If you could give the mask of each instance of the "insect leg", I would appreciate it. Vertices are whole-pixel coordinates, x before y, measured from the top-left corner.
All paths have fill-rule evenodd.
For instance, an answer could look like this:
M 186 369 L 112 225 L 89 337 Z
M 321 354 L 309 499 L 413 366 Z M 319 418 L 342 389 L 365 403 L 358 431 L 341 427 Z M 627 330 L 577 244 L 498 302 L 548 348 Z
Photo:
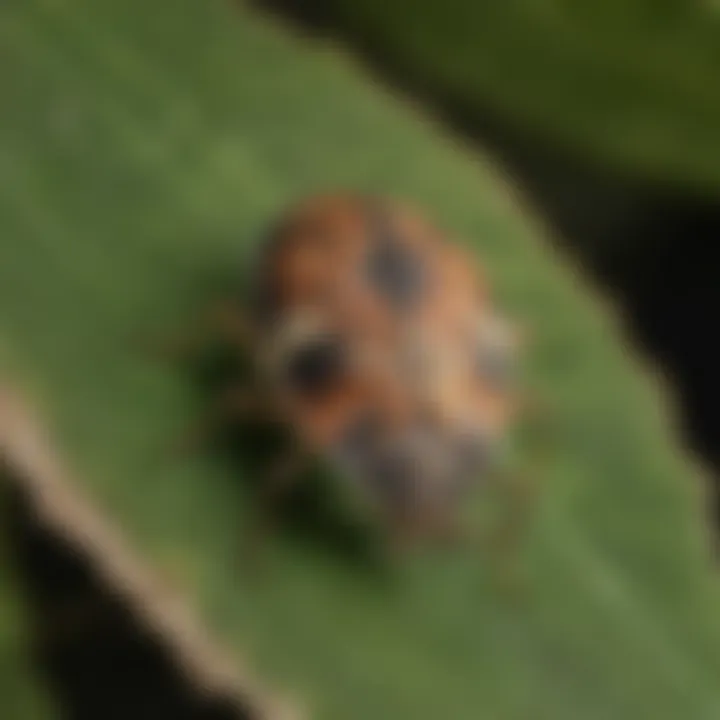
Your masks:
M 540 395 L 527 393 L 523 398 L 524 410 L 532 436 L 526 436 L 525 446 L 534 463 L 532 475 L 524 471 L 507 467 L 499 471 L 498 478 L 507 501 L 505 522 L 499 533 L 499 538 L 505 538 L 511 543 L 516 540 L 529 519 L 540 492 L 538 480 L 543 474 L 541 470 L 542 461 L 549 458 L 548 452 L 554 439 L 553 414 L 549 405 Z
M 556 432 L 556 410 L 547 399 L 536 391 L 531 391 L 526 389 L 522 396 L 519 410 L 527 422 L 527 427 L 531 432 L 533 444 L 536 449 L 547 449 L 554 439 Z
M 416 547 L 420 537 L 417 527 L 413 524 L 396 518 L 390 521 L 388 525 L 389 536 L 387 548 L 391 557 L 397 560 L 401 560 L 405 557 Z
M 521 564 L 521 551 L 525 533 L 528 528 L 537 496 L 537 487 L 528 475 L 515 471 L 506 470 L 496 478 L 501 485 L 504 497 L 501 515 L 487 540 L 487 548 L 491 554 L 495 577 L 502 590 L 517 598 L 518 593 L 522 591 Z
M 255 568 L 257 559 L 262 546 L 272 531 L 275 522 L 278 505 L 300 480 L 304 471 L 307 467 L 309 456 L 307 452 L 299 443 L 295 443 L 279 456 L 263 476 L 254 520 L 249 527 L 245 554 Z
M 262 397 L 256 392 L 244 385 L 236 385 L 230 387 L 220 395 L 216 401 L 200 420 L 187 429 L 173 444 L 171 448 L 172 455 L 199 450 L 201 446 L 228 423 L 253 413 L 265 413 L 267 406 Z
M 461 522 L 454 516 L 448 513 L 442 516 L 436 524 L 436 534 L 442 542 L 452 545 L 464 545 L 474 542 L 477 538 L 476 533 L 469 527 Z
M 386 524 L 389 534 L 389 549 L 393 556 L 401 558 L 414 550 L 427 536 L 442 537 L 449 540 L 452 532 L 449 522 L 446 524 L 432 513 L 428 512 L 396 511 L 387 516 Z
M 226 300 L 216 302 L 191 325 L 173 336 L 154 340 L 144 343 L 154 354 L 179 359 L 188 358 L 214 342 L 219 341 L 243 349 L 247 348 L 253 340 L 253 331 L 245 313 L 238 304 Z
M 269 469 L 263 480 L 262 489 L 263 500 L 267 504 L 273 505 L 279 500 L 296 484 L 307 465 L 308 457 L 304 449 L 297 444 L 293 445 L 280 455 L 275 462 Z

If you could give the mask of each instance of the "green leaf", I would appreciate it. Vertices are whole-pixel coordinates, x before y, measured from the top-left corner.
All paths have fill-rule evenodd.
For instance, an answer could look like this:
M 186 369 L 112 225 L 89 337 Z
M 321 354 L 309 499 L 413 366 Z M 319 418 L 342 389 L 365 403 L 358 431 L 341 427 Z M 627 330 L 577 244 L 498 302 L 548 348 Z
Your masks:
M 317 718 L 452 718 L 553 719 L 717 718 L 720 713 L 720 617 L 696 471 L 672 438 L 656 387 L 632 359 L 607 314 L 565 265 L 539 241 L 542 231 L 523 213 L 492 167 L 370 82 L 335 48 L 313 44 L 243 10 L 216 1 L 6 0 L 0 11 L 0 49 L 3 95 L 0 134 L 0 362 L 7 378 L 24 392 L 55 432 L 77 491 L 103 510 L 156 575 L 181 590 L 209 630 L 236 658 Z M 529 374 L 554 405 L 558 425 L 552 458 L 534 471 L 542 495 L 521 560 L 527 578 L 521 602 L 514 604 L 496 587 L 484 552 L 433 553 L 410 562 L 384 581 L 334 547 L 328 534 L 281 533 L 272 541 L 268 572 L 257 578 L 237 564 L 250 503 L 245 474 L 219 452 L 176 463 L 157 463 L 157 454 L 200 412 L 196 389 L 184 373 L 144 355 L 129 339 L 139 332 L 172 330 L 194 314 L 217 278 L 246 259 L 274 215 L 300 195 L 338 185 L 410 197 L 449 230 L 471 242 L 485 262 L 502 298 L 534 331 Z

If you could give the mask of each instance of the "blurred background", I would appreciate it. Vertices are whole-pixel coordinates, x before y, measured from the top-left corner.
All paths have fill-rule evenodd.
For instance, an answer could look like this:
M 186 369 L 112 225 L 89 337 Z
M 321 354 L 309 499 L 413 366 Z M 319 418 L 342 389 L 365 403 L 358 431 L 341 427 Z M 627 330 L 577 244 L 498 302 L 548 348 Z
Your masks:
M 461 140 L 468 152 L 477 147 L 494 157 L 501 172 L 550 229 L 547 242 L 582 268 L 582 278 L 617 307 L 636 349 L 668 378 L 680 411 L 682 437 L 707 467 L 713 480 L 720 465 L 720 4 L 710 0 L 254 0 L 249 11 L 241 1 L 239 24 L 249 13 L 267 18 L 302 39 L 301 47 L 330 47 L 357 58 L 365 73 Z M 182 673 L 167 647 L 105 585 L 67 542 L 37 522 L 21 482 L 7 474 L 1 505 L 4 515 L 6 561 L 13 567 L 23 599 L 19 612 L 29 627 L 28 658 L 47 682 L 62 718 L 221 720 L 248 716 L 247 711 L 220 695 L 209 695 Z M 11 85 L 28 90 L 3 96 L 0 92 L 0 170 L 6 188 L 24 174 L 11 158 L 23 113 L 7 100 L 22 98 L 29 117 L 38 103 L 37 96 L 65 91 L 45 84 L 15 58 L 23 41 L 23 2 L 4 0 L 0 8 L 0 91 Z M 123 33 L 160 38 L 179 10 L 171 1 L 156 0 L 123 17 Z M 16 690 L 10 666 L 17 667 L 10 649 L 0 661 L 0 718 L 23 720 L 38 717 L 34 701 L 18 700 L 2 708 Z M 48 21 L 33 18 L 65 5 L 63 11 L 83 23 L 83 9 L 63 0 L 34 1 L 41 10 L 29 12 L 26 28 L 36 22 L 39 38 L 50 27 L 59 49 L 76 41 Z M 283 61 L 251 48 L 243 50 L 247 62 L 217 81 L 224 87 L 233 85 L 233 71 L 250 86 L 255 64 L 266 67 Z M 262 123 L 263 113 L 281 117 L 292 135 L 293 107 L 252 108 Z M 167 57 L 207 56 L 213 52 L 168 42 Z M 13 233 L 13 218 L 0 205 L 0 249 Z M 114 108 L 100 73 L 92 80 L 97 104 Z M 129 77 L 136 71 L 119 50 L 114 55 L 119 73 Z M 259 207 L 265 205 L 262 171 L 251 178 Z M 73 126 L 72 109 L 53 120 L 59 133 Z M 139 117 L 150 107 L 140 90 L 130 100 Z M 107 30 L 113 32 L 113 2 L 106 0 Z M 712 495 L 714 523 L 720 521 L 718 493 Z M 312 153 L 294 158 L 298 166 L 312 163 Z M 337 164 L 344 163 L 342 148 L 330 149 Z M 302 104 L 302 87 L 295 87 L 292 97 Z M 231 0 L 196 0 L 198 4 L 231 3 Z M 129 218 L 107 218 L 107 223 L 130 223 Z M 68 180 L 68 206 L 83 200 L 72 197 Z M 45 220 L 41 206 L 34 209 L 39 223 Z M 177 112 L 179 133 L 185 119 Z

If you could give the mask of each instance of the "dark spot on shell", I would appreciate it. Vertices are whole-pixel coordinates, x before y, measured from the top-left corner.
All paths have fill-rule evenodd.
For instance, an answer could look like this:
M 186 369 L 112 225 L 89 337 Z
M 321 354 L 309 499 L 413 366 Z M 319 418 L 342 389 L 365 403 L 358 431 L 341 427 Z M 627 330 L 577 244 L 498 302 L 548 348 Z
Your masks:
M 311 339 L 293 349 L 286 361 L 287 378 L 293 390 L 303 396 L 314 398 L 323 394 L 337 385 L 345 372 L 347 356 L 344 342 L 338 337 L 327 335 Z
M 383 503 L 394 506 L 404 505 L 412 492 L 415 470 L 411 459 L 391 443 L 383 430 L 383 425 L 378 414 L 370 410 L 366 410 L 355 417 L 348 425 L 332 450 L 333 456 L 340 466 L 349 472 L 354 480 L 369 490 Z
M 421 297 L 426 284 L 425 270 L 422 260 L 394 232 L 386 212 L 376 206 L 369 209 L 369 226 L 370 244 L 366 267 L 367 275 L 374 289 L 383 296 L 394 309 L 407 310 Z
M 408 434 L 403 433 L 404 443 L 399 437 L 396 442 L 386 433 L 381 416 L 368 410 L 355 416 L 345 429 L 331 450 L 332 457 L 349 476 L 390 510 L 404 512 L 419 511 L 429 503 L 443 505 L 459 500 L 473 485 L 492 462 L 495 450 L 489 439 L 480 432 L 451 433 L 441 438 L 421 440 L 430 430 L 423 427 L 419 430 L 420 445 L 407 443 Z M 436 452 L 449 453 L 449 463 L 444 471 L 425 461 L 427 453 Z

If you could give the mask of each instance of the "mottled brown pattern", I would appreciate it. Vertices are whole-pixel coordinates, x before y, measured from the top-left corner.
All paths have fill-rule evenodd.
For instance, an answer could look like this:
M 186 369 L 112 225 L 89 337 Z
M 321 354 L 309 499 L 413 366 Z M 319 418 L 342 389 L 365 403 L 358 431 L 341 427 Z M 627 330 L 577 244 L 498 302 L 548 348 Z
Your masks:
M 262 296 L 272 299 L 272 313 L 256 317 L 262 352 L 273 361 L 271 382 L 298 432 L 320 451 L 338 459 L 356 480 L 397 513 L 433 512 L 476 472 L 483 470 L 488 447 L 500 442 L 513 418 L 514 391 L 484 374 L 477 355 L 481 324 L 495 315 L 486 279 L 471 254 L 450 240 L 413 210 L 400 204 L 350 195 L 315 197 L 289 211 L 281 222 L 268 249 L 259 279 Z M 302 346 L 324 335 L 345 344 L 347 361 L 322 392 L 308 397 L 284 380 L 283 369 Z M 373 440 L 354 441 L 351 456 L 343 453 L 343 441 L 360 420 L 370 414 L 375 419 Z M 513 347 L 498 354 L 500 363 L 512 360 Z

